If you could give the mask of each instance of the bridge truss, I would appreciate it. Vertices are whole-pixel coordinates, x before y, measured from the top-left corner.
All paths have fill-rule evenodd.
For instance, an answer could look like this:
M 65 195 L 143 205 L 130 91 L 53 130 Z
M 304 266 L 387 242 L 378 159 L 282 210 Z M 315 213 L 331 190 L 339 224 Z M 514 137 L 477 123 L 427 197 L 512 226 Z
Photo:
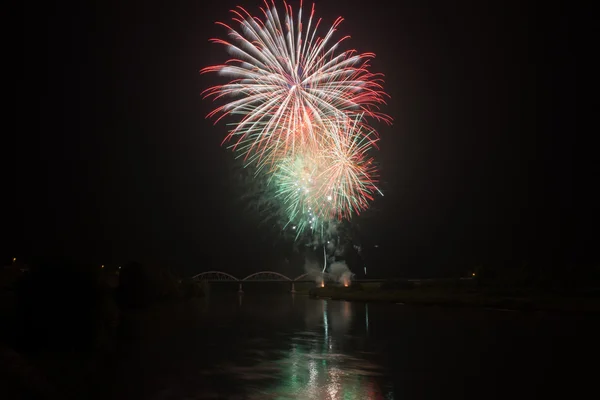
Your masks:
M 242 279 L 237 278 L 231 274 L 221 271 L 207 271 L 194 276 L 191 278 L 197 281 L 210 282 L 238 282 L 239 286 L 238 293 L 243 293 L 242 282 L 287 282 L 291 283 L 291 292 L 295 293 L 294 283 L 304 281 L 313 281 L 309 278 L 308 273 L 303 274 L 293 279 L 278 272 L 272 271 L 260 271 L 249 275 Z
M 245 282 L 243 281 L 254 282 L 289 282 L 312 281 L 308 273 L 303 274 L 293 279 L 278 272 L 272 271 L 262 271 L 251 274 L 241 279 L 238 278 L 228 273 L 221 271 L 209 271 L 198 274 L 192 277 L 192 279 L 199 281 L 219 282 L 226 281 Z

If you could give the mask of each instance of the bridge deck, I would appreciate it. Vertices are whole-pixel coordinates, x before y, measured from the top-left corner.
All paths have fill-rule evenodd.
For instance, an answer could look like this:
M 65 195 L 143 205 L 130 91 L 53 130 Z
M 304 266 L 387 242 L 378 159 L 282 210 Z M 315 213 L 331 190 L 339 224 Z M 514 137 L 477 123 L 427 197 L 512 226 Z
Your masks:
M 235 280 L 213 279 L 201 279 L 198 281 L 215 282 L 219 282 L 242 283 L 250 283 L 254 282 L 263 283 L 267 282 L 282 283 L 316 283 L 315 279 L 288 280 L 281 279 L 279 280 L 271 279 L 247 280 Z M 386 282 L 390 279 L 354 279 L 350 282 L 360 283 L 375 282 Z
M 237 282 L 239 283 L 254 282 L 264 283 L 269 282 L 280 282 L 293 283 L 310 282 L 314 283 L 319 281 L 319 278 L 311 277 L 309 279 L 308 274 L 299 275 L 295 278 L 291 278 L 275 271 L 262 271 L 251 274 L 242 279 L 225 272 L 213 270 L 201 273 L 192 278 L 198 281 L 217 282 Z M 374 278 L 352 279 L 352 282 L 359 283 L 380 283 L 392 281 L 400 281 L 418 283 L 442 281 L 473 280 L 473 277 L 463 277 L 456 279 L 398 279 Z

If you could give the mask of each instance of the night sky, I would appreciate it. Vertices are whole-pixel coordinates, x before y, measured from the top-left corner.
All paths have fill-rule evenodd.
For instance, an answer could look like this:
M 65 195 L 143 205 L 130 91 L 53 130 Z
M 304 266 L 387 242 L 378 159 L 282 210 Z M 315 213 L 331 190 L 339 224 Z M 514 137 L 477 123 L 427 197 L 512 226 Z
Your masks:
M 223 37 L 226 31 L 213 23 L 230 19 L 228 10 L 238 3 L 257 15 L 259 0 L 187 1 L 150 1 L 66 2 L 24 10 L 22 30 L 13 34 L 22 38 L 22 55 L 16 58 L 21 78 L 16 100 L 18 123 L 6 133 L 16 140 L 2 151 L 8 159 L 9 182 L 3 185 L 5 232 L 9 232 L 3 256 L 29 259 L 51 255 L 95 263 L 120 263 L 132 260 L 172 265 L 186 274 L 212 269 L 251 272 L 261 269 L 277 269 L 284 256 L 266 230 L 258 228 L 240 206 L 232 166 L 232 154 L 219 146 L 227 127 L 204 119 L 213 103 L 201 100 L 201 90 L 224 80 L 199 73 L 200 68 L 226 60 L 225 48 L 208 43 L 209 37 Z M 343 1 L 317 0 L 316 11 L 326 26 L 341 14 L 345 19 L 338 34 L 353 36 L 348 44 L 360 51 L 376 52 L 372 70 L 386 74 L 385 90 L 392 96 L 385 111 L 394 118 L 393 126 L 375 125 L 381 134 L 382 188 L 386 196 L 375 201 L 372 212 L 357 220 L 365 247 L 378 244 L 379 261 L 369 269 L 382 276 L 437 276 L 485 263 L 541 262 L 563 265 L 596 261 L 591 224 L 596 204 L 583 190 L 594 184 L 579 174 L 574 150 L 577 140 L 575 55 L 571 49 L 572 19 L 563 8 L 528 9 L 523 2 L 441 1 Z

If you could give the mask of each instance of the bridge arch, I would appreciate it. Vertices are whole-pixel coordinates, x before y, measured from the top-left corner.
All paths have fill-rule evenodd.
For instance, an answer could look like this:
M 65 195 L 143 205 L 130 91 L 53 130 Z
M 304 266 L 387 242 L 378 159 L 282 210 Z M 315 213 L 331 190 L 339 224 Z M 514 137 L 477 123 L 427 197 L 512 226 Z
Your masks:
M 271 280 L 276 281 L 282 279 L 288 281 L 293 281 L 290 278 L 280 273 L 272 271 L 262 271 L 251 274 L 241 280 L 243 281 L 262 280 Z
M 302 279 L 307 277 L 309 274 L 310 273 L 305 273 L 293 279 L 294 281 L 298 281 Z
M 198 274 L 191 279 L 200 280 L 212 280 L 233 281 L 239 281 L 239 279 L 225 272 L 219 271 L 209 271 Z

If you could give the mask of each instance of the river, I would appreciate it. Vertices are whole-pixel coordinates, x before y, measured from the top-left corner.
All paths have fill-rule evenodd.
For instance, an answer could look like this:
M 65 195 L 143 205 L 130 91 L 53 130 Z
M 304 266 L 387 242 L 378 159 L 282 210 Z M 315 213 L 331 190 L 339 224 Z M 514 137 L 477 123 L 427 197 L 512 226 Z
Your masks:
M 397 304 L 370 304 L 311 299 L 300 295 L 261 296 L 252 293 L 241 297 L 232 294 L 218 296 L 161 311 L 141 312 L 124 320 L 120 329 L 118 356 L 97 395 L 104 398 L 123 399 L 316 399 L 364 400 L 379 399 L 467 398 L 538 398 L 564 390 L 571 397 L 586 384 L 586 378 L 578 372 L 583 360 L 587 359 L 596 339 L 592 334 L 596 321 L 588 317 L 571 317 L 497 310 L 426 307 L 408 307 Z

